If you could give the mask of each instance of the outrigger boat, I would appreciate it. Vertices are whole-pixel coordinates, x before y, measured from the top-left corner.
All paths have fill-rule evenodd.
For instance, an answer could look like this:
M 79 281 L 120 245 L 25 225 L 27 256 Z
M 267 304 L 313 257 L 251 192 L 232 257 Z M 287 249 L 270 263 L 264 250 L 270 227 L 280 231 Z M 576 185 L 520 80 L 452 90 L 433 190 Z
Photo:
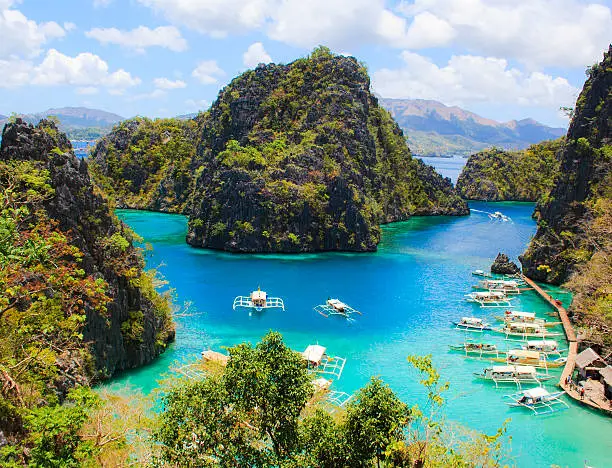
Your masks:
M 472 275 L 477 276 L 488 278 L 493 278 L 493 275 L 482 270 L 478 269 L 472 272 Z
M 284 311 L 285 309 L 283 299 L 276 297 L 268 297 L 266 292 L 262 291 L 258 286 L 258 289 L 250 294 L 250 296 L 238 296 L 234 299 L 233 306 L 234 311 L 238 307 L 253 309 L 258 312 L 264 309 L 276 308 L 280 308 Z
M 491 308 L 498 307 L 512 307 L 511 301 L 512 299 L 507 297 L 505 292 L 501 291 L 487 291 L 485 292 L 473 292 L 466 295 L 467 301 L 479 304 L 482 307 L 487 307 Z
M 535 415 L 549 414 L 569 409 L 569 405 L 564 401 L 561 398 L 565 392 L 561 391 L 552 393 L 541 387 L 537 387 L 526 390 L 510 395 L 505 395 L 505 398 L 512 400 L 512 402 L 507 402 L 508 405 L 514 407 L 523 407 L 532 410 Z
M 491 330 L 490 324 L 484 322 L 483 319 L 474 317 L 462 317 L 459 322 L 453 322 L 456 328 L 468 331 L 481 332 L 487 330 Z
M 563 366 L 566 360 L 565 358 L 561 358 L 548 361 L 545 354 L 539 353 L 541 352 L 519 349 L 514 349 L 507 352 L 506 358 L 494 358 L 491 360 L 498 362 L 505 362 L 509 364 L 518 364 L 531 366 L 545 369 L 552 368 L 557 368 Z
M 509 336 L 518 336 L 523 338 L 532 337 L 542 337 L 542 338 L 562 335 L 562 333 L 549 331 L 543 326 L 538 324 L 521 322 L 512 322 L 506 323 L 503 327 L 495 328 L 491 330 Z
M 561 324 L 561 321 L 550 322 L 545 319 L 537 318 L 535 313 L 531 312 L 526 312 L 506 310 L 503 317 L 497 317 L 495 318 L 506 323 L 527 323 L 539 325 L 545 327 L 552 327 Z
M 480 373 L 474 373 L 474 376 L 482 380 L 489 380 L 494 382 L 496 386 L 501 383 L 513 383 L 520 387 L 522 382 L 534 382 L 539 383 L 553 378 L 553 376 L 546 374 L 539 374 L 534 366 L 513 365 L 507 365 L 505 366 L 493 366 L 485 369 Z
M 302 352 L 302 356 L 307 363 L 308 370 L 315 374 L 330 375 L 339 379 L 343 371 L 346 362 L 345 358 L 330 356 L 327 355 L 325 347 L 318 345 L 310 345 Z
M 495 220 L 508 221 L 512 220 L 507 216 L 498 211 L 496 211 L 496 212 L 488 214 L 489 218 Z
M 518 282 L 514 280 L 494 279 L 486 279 L 478 282 L 478 284 L 474 287 L 477 289 L 482 289 L 490 291 L 500 291 L 506 294 L 520 294 L 521 292 L 520 286 Z
M 500 351 L 495 344 L 486 343 L 470 342 L 466 342 L 460 345 L 449 345 L 449 348 L 453 351 L 461 351 L 468 355 L 474 355 L 475 357 L 492 356 L 499 356 Z
M 538 351 L 546 355 L 551 354 L 556 355 L 560 355 L 567 350 L 559 350 L 557 341 L 551 340 L 529 340 L 526 345 L 522 345 L 522 349 L 527 350 Z
M 356 314 L 362 315 L 360 312 L 337 299 L 329 298 L 326 303 L 321 305 L 317 305 L 314 310 L 325 317 L 329 317 L 331 315 L 339 315 L 351 320 L 351 315 Z

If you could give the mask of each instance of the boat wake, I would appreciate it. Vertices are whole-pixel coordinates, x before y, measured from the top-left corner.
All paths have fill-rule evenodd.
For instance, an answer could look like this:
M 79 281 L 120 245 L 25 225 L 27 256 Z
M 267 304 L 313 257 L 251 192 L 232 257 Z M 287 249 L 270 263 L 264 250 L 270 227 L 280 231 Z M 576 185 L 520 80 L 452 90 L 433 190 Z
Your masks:
M 475 209 L 471 209 L 471 212 L 474 212 L 486 214 L 489 218 L 490 220 L 507 222 L 508 221 L 512 221 L 511 218 L 505 215 L 498 211 L 494 212 L 493 213 L 482 210 Z

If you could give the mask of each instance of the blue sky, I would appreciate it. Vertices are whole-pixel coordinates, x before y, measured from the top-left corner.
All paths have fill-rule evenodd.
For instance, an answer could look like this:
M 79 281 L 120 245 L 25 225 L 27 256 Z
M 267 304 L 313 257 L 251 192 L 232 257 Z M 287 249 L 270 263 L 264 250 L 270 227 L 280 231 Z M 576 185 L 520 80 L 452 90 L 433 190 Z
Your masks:
M 585 78 L 584 68 L 598 60 L 612 39 L 611 1 L 551 0 L 417 0 L 411 1 L 345 0 L 0 0 L 0 114 L 42 111 L 52 107 L 83 106 L 103 109 L 123 115 L 172 116 L 207 108 L 224 85 L 241 72 L 262 62 L 286 63 L 307 53 L 320 43 L 339 53 L 352 54 L 369 66 L 373 90 L 383 97 L 436 99 L 448 105 L 457 105 L 499 121 L 531 117 L 553 126 L 567 125 L 558 107 L 572 106 Z

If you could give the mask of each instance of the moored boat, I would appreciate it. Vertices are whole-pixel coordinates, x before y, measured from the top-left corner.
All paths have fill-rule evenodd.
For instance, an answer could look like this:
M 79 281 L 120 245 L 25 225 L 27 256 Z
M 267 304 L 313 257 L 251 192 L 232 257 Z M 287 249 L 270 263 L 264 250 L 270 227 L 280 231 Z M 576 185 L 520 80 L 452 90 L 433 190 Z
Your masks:
M 482 289 L 492 291 L 500 291 L 506 294 L 520 294 L 521 292 L 520 286 L 518 281 L 514 280 L 494 279 L 486 279 L 478 282 L 478 284 L 474 287 L 477 289 Z
M 545 354 L 560 355 L 567 350 L 559 350 L 558 343 L 554 340 L 530 340 L 524 345 L 522 345 L 522 349 L 529 350 L 538 351 Z
M 483 292 L 473 292 L 466 295 L 466 301 L 476 303 L 483 307 L 512 307 L 511 300 L 503 291 L 487 291 Z
M 469 331 L 482 332 L 485 330 L 491 330 L 490 324 L 484 322 L 483 319 L 475 317 L 462 317 L 460 321 L 453 323 L 457 328 Z
M 508 405 L 514 407 L 522 407 L 527 408 L 533 411 L 534 415 L 549 414 L 564 410 L 569 409 L 569 405 L 560 398 L 566 393 L 562 391 L 551 393 L 542 387 L 536 387 L 509 395 L 505 395 L 505 398 L 512 400 L 512 402 L 507 402 Z
M 540 337 L 542 338 L 562 335 L 562 333 L 549 331 L 543 326 L 538 324 L 521 322 L 511 322 L 505 324 L 503 327 L 493 328 L 492 331 L 506 335 L 506 337 L 511 336 L 518 336 L 523 338 L 532 337 Z
M 513 383 L 519 386 L 524 382 L 534 382 L 538 383 L 542 381 L 549 380 L 553 378 L 551 375 L 538 373 L 535 367 L 531 366 L 515 365 L 507 365 L 503 366 L 493 366 L 485 369 L 480 373 L 474 373 L 474 376 L 482 380 L 486 380 L 493 381 L 497 385 L 501 383 Z
M 252 312 L 252 310 L 261 311 L 265 309 L 278 308 L 285 310 L 283 299 L 276 297 L 268 297 L 267 293 L 259 288 L 255 291 L 251 292 L 250 296 L 238 296 L 234 299 L 233 306 L 234 311 L 238 307 L 250 309 L 249 316 Z
M 352 315 L 357 314 L 361 315 L 362 313 L 343 302 L 338 299 L 328 298 L 325 304 L 317 305 L 314 310 L 325 317 L 329 317 L 331 315 L 336 315 L 341 316 L 349 320 L 353 320 L 351 317 Z
M 518 349 L 512 349 L 507 352 L 505 358 L 493 358 L 492 360 L 496 362 L 505 362 L 509 364 L 518 364 L 531 366 L 545 369 L 552 368 L 557 368 L 562 366 L 566 363 L 563 359 L 551 360 L 546 360 L 546 355 L 537 351 Z
M 453 351 L 459 351 L 463 352 L 467 355 L 471 355 L 480 357 L 485 356 L 499 356 L 500 353 L 504 353 L 498 349 L 497 345 L 489 343 L 471 342 L 466 342 L 460 345 L 449 345 L 449 348 Z
M 506 323 L 522 322 L 523 323 L 531 323 L 539 325 L 546 327 L 552 327 L 561 324 L 561 321 L 550 322 L 545 319 L 537 318 L 535 313 L 531 312 L 514 311 L 510 310 L 505 310 L 503 317 L 497 317 L 495 318 Z
M 484 271 L 484 270 L 479 269 L 472 271 L 472 275 L 477 276 L 488 278 L 493 278 L 493 275 Z

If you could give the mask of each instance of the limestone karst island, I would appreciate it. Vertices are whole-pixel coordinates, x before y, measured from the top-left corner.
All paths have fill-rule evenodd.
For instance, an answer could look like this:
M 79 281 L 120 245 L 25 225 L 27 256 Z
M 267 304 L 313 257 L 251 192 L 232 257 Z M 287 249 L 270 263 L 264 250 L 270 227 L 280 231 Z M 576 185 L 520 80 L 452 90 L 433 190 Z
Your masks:
M 607 468 L 612 463 L 612 4 L 596 0 L 399 1 L 195 0 L 74 1 L 0 0 L 0 467 L 438 468 L 550 467 Z

